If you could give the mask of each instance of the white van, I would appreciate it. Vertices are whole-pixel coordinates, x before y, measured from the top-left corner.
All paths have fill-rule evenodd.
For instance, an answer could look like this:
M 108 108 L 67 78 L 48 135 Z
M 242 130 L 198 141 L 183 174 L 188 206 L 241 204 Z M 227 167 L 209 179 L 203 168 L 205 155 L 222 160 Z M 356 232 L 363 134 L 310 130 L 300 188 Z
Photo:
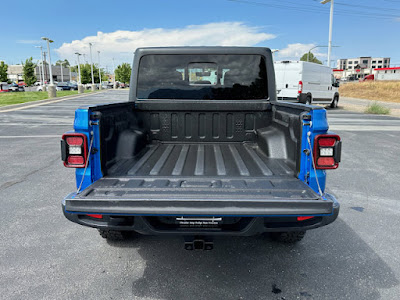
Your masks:
M 338 89 L 339 85 L 333 75 L 332 69 L 330 67 L 310 62 L 296 61 L 276 61 L 274 64 L 276 80 L 277 94 L 277 100 L 294 101 L 309 104 L 322 104 L 329 105 L 333 108 L 337 107 L 339 99 Z

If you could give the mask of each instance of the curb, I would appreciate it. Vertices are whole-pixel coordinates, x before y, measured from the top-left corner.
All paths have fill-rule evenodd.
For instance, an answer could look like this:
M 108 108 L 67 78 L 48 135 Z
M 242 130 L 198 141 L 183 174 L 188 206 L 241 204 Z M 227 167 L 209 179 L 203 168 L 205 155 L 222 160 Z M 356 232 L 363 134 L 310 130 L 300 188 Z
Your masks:
M 90 95 L 107 92 L 110 90 L 99 91 L 93 92 L 74 95 L 70 95 L 61 97 L 57 97 L 49 99 L 46 99 L 34 101 L 24 102 L 26 103 L 13 104 L 0 107 L 0 113 L 18 110 L 21 110 L 27 108 L 44 105 L 46 104 L 59 102 L 71 99 L 79 98 L 85 96 Z

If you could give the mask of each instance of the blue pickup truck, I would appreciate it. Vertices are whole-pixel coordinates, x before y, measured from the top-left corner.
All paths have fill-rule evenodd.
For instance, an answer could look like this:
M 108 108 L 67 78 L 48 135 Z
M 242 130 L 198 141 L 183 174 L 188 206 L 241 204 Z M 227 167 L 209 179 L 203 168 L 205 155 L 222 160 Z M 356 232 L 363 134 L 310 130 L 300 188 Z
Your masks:
M 212 238 L 218 236 L 246 236 L 267 233 L 274 239 L 290 243 L 301 241 L 306 231 L 332 223 L 338 217 L 339 205 L 334 196 L 325 192 L 326 170 L 338 168 L 341 152 L 341 141 L 339 136 L 329 131 L 326 110 L 321 107 L 277 101 L 274 68 L 270 49 L 254 47 L 170 47 L 166 48 L 140 48 L 135 51 L 128 102 L 78 108 L 75 113 L 74 130 L 63 134 L 61 142 L 62 161 L 65 167 L 76 169 L 76 189 L 62 201 L 63 214 L 72 222 L 98 229 L 102 237 L 109 239 L 123 239 L 134 233 L 156 235 L 179 235 L 185 238 L 185 249 L 213 249 Z

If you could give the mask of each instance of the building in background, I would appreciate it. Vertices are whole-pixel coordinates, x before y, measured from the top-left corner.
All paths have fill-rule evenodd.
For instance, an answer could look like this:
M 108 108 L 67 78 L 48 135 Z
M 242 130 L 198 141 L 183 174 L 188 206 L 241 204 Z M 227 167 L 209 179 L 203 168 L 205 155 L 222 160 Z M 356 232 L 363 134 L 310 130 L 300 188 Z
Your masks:
M 400 67 L 390 67 L 386 68 L 378 68 L 374 69 L 375 80 L 400 80 Z
M 376 58 L 370 57 L 360 57 L 356 58 L 342 59 L 337 60 L 337 69 L 352 70 L 361 68 L 365 69 L 386 68 L 390 67 L 390 58 L 386 57 L 374 57 Z
M 8 65 L 7 75 L 8 79 L 13 82 L 19 82 L 23 81 L 23 65 Z M 70 71 L 68 67 L 63 67 L 63 81 L 77 81 L 77 72 L 71 72 L 71 79 L 70 76 Z M 57 65 L 58 66 L 52 66 L 52 73 L 54 81 L 61 82 L 61 66 Z M 45 81 L 50 82 L 50 77 L 49 66 L 45 62 L 44 74 Z M 35 75 L 38 81 L 40 80 L 41 76 L 41 69 L 38 65 L 35 69 Z
M 390 66 L 390 57 L 359 57 L 357 58 L 341 59 L 337 60 L 337 68 L 333 70 L 334 72 L 334 76 L 339 79 L 343 79 L 356 80 L 361 79 L 370 74 L 374 74 L 374 69 L 389 68 Z

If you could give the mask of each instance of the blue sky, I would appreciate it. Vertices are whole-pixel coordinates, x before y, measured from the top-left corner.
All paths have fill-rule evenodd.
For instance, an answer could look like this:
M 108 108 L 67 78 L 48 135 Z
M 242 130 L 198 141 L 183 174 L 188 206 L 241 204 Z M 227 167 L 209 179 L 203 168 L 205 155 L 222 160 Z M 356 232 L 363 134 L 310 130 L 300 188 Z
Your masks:
M 2 16 L 3 27 L 0 48 L 0 59 L 9 64 L 19 63 L 31 56 L 39 60 L 39 50 L 32 46 L 42 44 L 39 37 L 47 36 L 53 39 L 52 50 L 52 62 L 63 57 L 75 62 L 74 51 L 89 53 L 87 42 L 94 42 L 95 61 L 97 61 L 97 50 L 101 51 L 100 56 L 103 66 L 112 67 L 112 57 L 117 64 L 124 61 L 130 63 L 136 46 L 174 45 L 231 45 L 267 46 L 274 49 L 280 49 L 277 59 L 293 59 L 314 45 L 326 45 L 328 41 L 329 4 L 323 5 L 313 0 L 253 0 L 211 0 L 194 1 L 188 0 L 105 1 L 73 1 L 35 2 L 22 0 L 18 2 L 17 13 L 12 10 Z M 362 56 L 383 56 L 392 58 L 392 64 L 400 65 L 400 0 L 369 0 L 335 1 L 333 44 L 341 47 L 333 49 L 333 59 Z M 326 60 L 327 48 L 321 48 L 316 51 L 321 60 Z

